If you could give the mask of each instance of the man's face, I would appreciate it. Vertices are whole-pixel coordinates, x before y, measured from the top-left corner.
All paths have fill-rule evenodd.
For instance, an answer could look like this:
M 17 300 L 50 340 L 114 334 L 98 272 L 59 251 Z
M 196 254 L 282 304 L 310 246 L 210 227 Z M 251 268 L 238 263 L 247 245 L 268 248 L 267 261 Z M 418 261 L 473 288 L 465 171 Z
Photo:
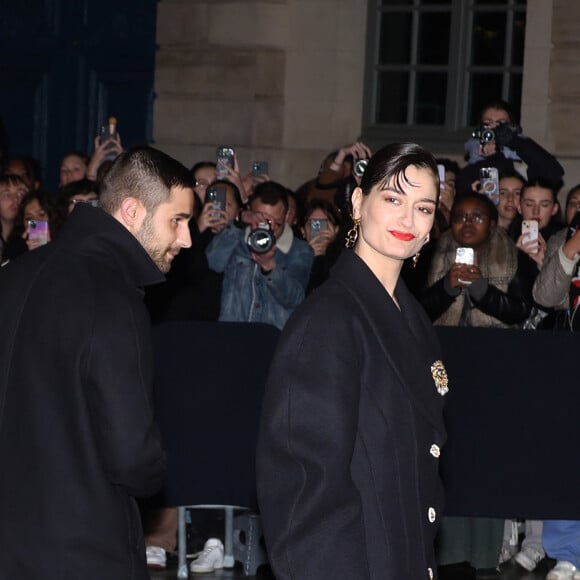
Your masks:
M 284 205 L 281 201 L 274 205 L 265 204 L 259 198 L 251 202 L 251 208 L 253 212 L 262 213 L 267 220 L 271 222 L 270 226 L 276 238 L 279 239 L 283 232 L 285 225 L 286 211 Z
M 191 247 L 191 240 L 188 222 L 192 215 L 193 209 L 193 192 L 191 188 L 172 187 L 168 201 L 160 204 L 153 213 L 147 213 L 140 226 L 134 233 L 135 236 L 161 271 L 165 273 L 169 271 L 172 261 L 182 248 Z

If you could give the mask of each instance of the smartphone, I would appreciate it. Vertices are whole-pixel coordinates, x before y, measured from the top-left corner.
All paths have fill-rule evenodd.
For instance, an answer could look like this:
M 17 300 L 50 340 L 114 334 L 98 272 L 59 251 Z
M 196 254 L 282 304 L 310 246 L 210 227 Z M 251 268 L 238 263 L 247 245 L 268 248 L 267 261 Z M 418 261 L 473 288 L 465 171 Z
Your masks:
M 28 239 L 30 242 L 34 242 L 39 245 L 43 245 L 48 243 L 49 232 L 48 221 L 42 220 L 28 220 Z
M 226 204 L 227 190 L 225 186 L 210 186 L 206 192 L 206 203 L 211 203 L 215 208 L 225 212 Z M 219 214 L 215 213 L 211 213 L 212 217 L 219 217 Z
M 107 125 L 104 125 L 100 127 L 99 141 L 101 145 L 107 141 L 112 139 L 117 140 L 117 121 L 116 117 L 109 117 Z M 113 160 L 116 158 L 117 154 L 113 151 L 104 157 L 105 160 Z M 110 149 L 114 149 L 115 147 L 114 143 L 109 143 L 105 148 L 106 152 Z
M 494 167 L 485 167 L 480 169 L 480 191 L 491 199 L 491 200 L 495 205 L 499 205 L 499 178 L 498 169 Z
M 445 166 L 442 164 L 437 164 L 438 173 L 440 182 L 440 186 L 441 190 L 443 187 L 443 183 L 444 183 L 446 179 L 445 172 Z
M 217 148 L 217 179 L 227 179 L 227 171 L 221 167 L 220 162 L 225 165 L 233 169 L 235 166 L 235 159 L 234 161 L 235 150 L 231 147 L 221 146 Z
M 528 242 L 531 241 L 538 241 L 539 235 L 539 226 L 538 221 L 534 220 L 522 220 L 522 236 L 526 237 Z
M 328 219 L 309 219 L 310 229 L 310 237 L 312 238 L 318 235 L 322 231 L 328 229 Z
M 252 171 L 253 177 L 256 177 L 263 174 L 268 174 L 269 167 L 268 166 L 268 162 L 262 161 L 254 161 L 252 167 Z
M 458 263 L 470 265 L 474 265 L 475 261 L 474 251 L 473 248 L 465 247 L 458 247 L 456 251 L 455 263 Z

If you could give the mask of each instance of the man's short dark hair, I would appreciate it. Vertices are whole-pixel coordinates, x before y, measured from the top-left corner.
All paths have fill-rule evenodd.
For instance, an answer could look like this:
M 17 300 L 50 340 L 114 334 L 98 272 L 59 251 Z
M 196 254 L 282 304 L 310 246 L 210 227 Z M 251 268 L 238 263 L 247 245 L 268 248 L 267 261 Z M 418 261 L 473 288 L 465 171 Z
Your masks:
M 120 208 L 122 201 L 128 197 L 133 197 L 141 201 L 148 212 L 153 212 L 160 204 L 168 201 L 170 197 L 170 192 L 173 187 L 192 188 L 194 184 L 193 177 L 186 167 L 168 155 L 156 149 L 146 146 L 136 146 L 126 150 L 117 157 L 101 184 L 100 193 L 100 207 L 108 213 L 113 214 Z
M 288 196 L 287 189 L 279 183 L 274 181 L 267 181 L 259 184 L 254 188 L 254 192 L 249 202 L 259 199 L 262 203 L 273 206 L 279 204 L 277 203 L 282 202 L 286 213 L 288 210 Z

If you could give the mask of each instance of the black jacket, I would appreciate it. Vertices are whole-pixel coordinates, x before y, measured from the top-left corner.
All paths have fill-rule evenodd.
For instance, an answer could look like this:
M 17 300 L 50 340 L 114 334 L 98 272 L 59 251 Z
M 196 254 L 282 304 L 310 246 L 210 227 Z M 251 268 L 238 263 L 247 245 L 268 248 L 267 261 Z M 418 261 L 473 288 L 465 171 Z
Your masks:
M 295 312 L 282 333 L 273 361 L 263 403 L 257 458 L 258 496 L 270 562 L 277 580 L 374 580 L 396 578 L 411 580 L 429 578 L 428 567 L 436 574 L 433 542 L 442 511 L 442 491 L 438 474 L 439 451 L 446 438 L 442 415 L 443 399 L 437 390 L 431 366 L 440 356 L 434 329 L 401 280 L 396 289 L 400 312 L 376 277 L 354 251 L 343 251 L 327 282 L 318 288 Z
M 152 495 L 161 486 L 166 460 L 154 421 L 152 401 L 153 362 L 149 317 L 143 304 L 141 286 L 159 281 L 163 276 L 138 241 L 116 219 L 86 204 L 77 204 L 56 241 L 23 256 L 0 270 L 0 326 L 3 330 L 0 342 L 0 569 L 3 578 L 71 580 L 148 580 L 139 512 L 132 496 Z

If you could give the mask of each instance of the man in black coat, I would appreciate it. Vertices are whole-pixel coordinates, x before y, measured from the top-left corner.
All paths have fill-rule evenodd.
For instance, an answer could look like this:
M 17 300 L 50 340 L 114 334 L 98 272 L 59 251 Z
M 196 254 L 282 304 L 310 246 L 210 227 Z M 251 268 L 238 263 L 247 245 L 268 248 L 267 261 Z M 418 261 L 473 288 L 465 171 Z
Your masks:
M 152 405 L 153 358 L 148 315 L 143 303 L 141 287 L 161 281 L 180 249 L 191 245 L 188 224 L 193 208 L 192 182 L 186 167 L 159 151 L 144 146 L 126 151 L 116 161 L 103 182 L 100 209 L 78 203 L 56 241 L 21 257 L 0 270 L 0 463 L 0 569 L 2 577 L 23 579 L 148 580 L 140 518 L 134 497 L 153 495 L 162 484 L 166 461 L 155 423 Z

